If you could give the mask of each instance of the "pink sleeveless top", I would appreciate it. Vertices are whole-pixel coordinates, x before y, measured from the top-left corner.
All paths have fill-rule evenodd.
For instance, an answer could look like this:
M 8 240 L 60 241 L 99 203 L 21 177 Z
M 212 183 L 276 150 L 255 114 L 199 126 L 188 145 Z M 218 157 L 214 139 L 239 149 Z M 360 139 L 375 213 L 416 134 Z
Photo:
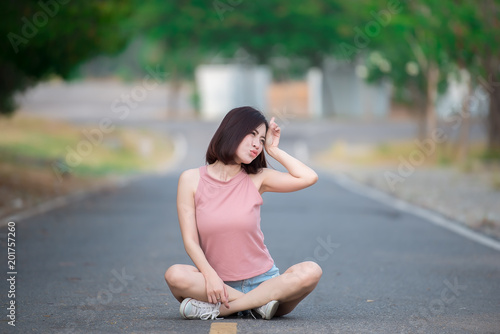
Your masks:
M 218 180 L 210 176 L 207 171 L 207 166 L 199 167 L 200 179 L 195 196 L 196 219 L 201 247 L 209 263 L 223 281 L 234 281 L 246 279 L 262 274 L 271 269 L 274 263 L 264 242 L 264 237 L 260 225 L 260 207 L 263 203 L 262 197 L 247 173 L 243 170 L 227 182 Z

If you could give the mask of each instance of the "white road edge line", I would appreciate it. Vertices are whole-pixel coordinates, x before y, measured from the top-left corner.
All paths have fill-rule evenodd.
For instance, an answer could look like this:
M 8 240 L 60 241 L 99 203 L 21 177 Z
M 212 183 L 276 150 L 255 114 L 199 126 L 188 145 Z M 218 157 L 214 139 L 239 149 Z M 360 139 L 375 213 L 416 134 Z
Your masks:
M 420 217 L 434 224 L 495 250 L 500 251 L 500 242 L 469 229 L 452 220 L 431 211 L 409 203 L 405 201 L 389 195 L 379 190 L 366 186 L 348 178 L 347 176 L 336 174 L 335 175 L 330 172 L 324 170 L 325 174 L 329 175 L 334 181 L 345 189 L 352 192 L 375 200 L 402 211 L 407 212 Z

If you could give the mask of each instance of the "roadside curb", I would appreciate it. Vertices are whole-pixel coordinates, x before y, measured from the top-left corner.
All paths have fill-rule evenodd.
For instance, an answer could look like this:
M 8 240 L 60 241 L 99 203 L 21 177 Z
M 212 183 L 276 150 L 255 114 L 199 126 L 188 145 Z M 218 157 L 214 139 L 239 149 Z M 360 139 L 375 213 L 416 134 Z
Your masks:
M 500 242 L 492 238 L 486 236 L 478 232 L 474 231 L 455 220 L 447 218 L 436 212 L 418 206 L 405 201 L 399 198 L 390 195 L 378 189 L 367 186 L 352 179 L 344 175 L 336 173 L 323 169 L 319 168 L 325 174 L 340 186 L 349 191 L 372 199 L 394 208 L 398 210 L 412 214 L 443 228 L 497 251 L 500 251 Z

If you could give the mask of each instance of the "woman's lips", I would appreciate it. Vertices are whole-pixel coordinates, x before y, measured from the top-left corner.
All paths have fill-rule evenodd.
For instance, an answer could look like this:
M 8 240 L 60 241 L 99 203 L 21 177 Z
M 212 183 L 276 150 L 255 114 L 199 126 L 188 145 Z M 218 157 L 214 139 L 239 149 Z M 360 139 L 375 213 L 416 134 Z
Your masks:
M 258 155 L 258 151 L 256 150 L 252 150 L 249 152 L 251 152 L 253 156 L 257 156 Z

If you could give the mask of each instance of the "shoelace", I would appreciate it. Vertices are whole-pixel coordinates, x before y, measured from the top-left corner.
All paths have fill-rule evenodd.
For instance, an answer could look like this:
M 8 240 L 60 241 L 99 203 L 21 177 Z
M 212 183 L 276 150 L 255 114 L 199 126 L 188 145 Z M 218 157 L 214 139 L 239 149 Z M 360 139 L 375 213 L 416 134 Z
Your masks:
M 197 317 L 199 316 L 201 320 L 206 320 L 210 319 L 215 320 L 213 319 L 218 319 L 217 317 L 220 313 L 220 311 L 219 311 L 221 303 L 219 301 L 216 305 L 212 304 L 193 300 L 190 302 L 197 308 L 195 316 Z

